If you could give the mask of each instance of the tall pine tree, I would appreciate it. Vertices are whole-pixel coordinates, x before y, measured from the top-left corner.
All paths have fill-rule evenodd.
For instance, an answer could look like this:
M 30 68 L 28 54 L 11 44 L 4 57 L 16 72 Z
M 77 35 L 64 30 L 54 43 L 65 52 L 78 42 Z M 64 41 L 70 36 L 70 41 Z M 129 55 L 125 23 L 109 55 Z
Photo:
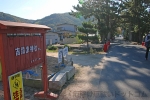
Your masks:
M 114 32 L 117 26 L 118 18 L 118 14 L 119 14 L 118 12 L 119 2 L 116 2 L 119 0 L 87 0 L 83 2 L 82 1 L 82 5 L 80 2 L 77 6 L 73 6 L 73 8 L 77 11 L 72 11 L 70 14 L 74 16 L 76 16 L 78 13 L 83 14 L 81 15 L 85 17 L 83 18 L 93 18 L 97 23 L 97 28 L 99 31 L 99 33 L 101 37 L 101 38 L 103 42 L 105 38 L 110 39 L 110 38 Z

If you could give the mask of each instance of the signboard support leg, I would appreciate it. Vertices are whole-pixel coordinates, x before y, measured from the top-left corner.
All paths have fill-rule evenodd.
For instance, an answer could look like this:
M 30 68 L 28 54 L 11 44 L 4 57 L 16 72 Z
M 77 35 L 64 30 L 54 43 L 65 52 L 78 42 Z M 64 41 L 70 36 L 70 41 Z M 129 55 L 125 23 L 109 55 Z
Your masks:
M 2 78 L 3 84 L 4 96 L 5 100 L 9 100 L 10 98 L 9 92 L 10 94 L 10 92 L 8 88 L 9 88 L 8 85 L 9 87 L 8 80 L 7 73 L 5 65 L 5 61 L 4 58 L 5 60 L 4 55 L 3 40 L 3 37 L 2 39 L 3 34 L 0 34 L 0 58 L 2 69 Z
M 34 94 L 34 97 L 45 99 L 47 98 L 51 99 L 55 99 L 59 96 L 58 95 L 51 92 L 49 92 L 48 82 L 47 73 L 46 59 L 46 48 L 45 41 L 46 43 L 45 39 L 46 41 L 45 35 L 44 33 L 43 37 L 44 43 L 43 47 L 44 45 L 43 50 L 44 48 L 44 61 L 42 69 L 42 78 L 44 91 L 38 92 Z

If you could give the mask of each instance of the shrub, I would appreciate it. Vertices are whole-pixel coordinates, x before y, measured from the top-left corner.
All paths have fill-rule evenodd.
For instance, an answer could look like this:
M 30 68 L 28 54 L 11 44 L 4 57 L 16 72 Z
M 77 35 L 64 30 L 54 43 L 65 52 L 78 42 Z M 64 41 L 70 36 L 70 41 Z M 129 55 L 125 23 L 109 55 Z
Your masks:
M 57 47 L 53 46 L 48 46 L 48 50 L 57 50 Z
M 91 46 L 90 48 L 90 52 L 89 50 L 90 54 L 91 54 L 95 53 L 94 52 L 93 48 Z
M 82 44 L 83 42 L 83 40 L 78 37 L 80 36 L 76 36 L 76 41 L 77 39 L 76 43 L 78 44 Z
M 71 35 L 70 38 L 74 38 L 76 36 Z
M 88 41 L 92 42 L 93 43 L 99 43 L 100 36 L 98 35 L 99 36 L 95 35 L 97 36 L 90 36 L 88 37 Z M 87 36 L 84 34 L 78 34 L 77 37 L 80 41 L 81 39 L 82 44 L 84 42 L 82 41 L 87 41 Z
M 68 52 L 70 50 L 70 46 L 66 44 L 65 43 L 64 48 L 67 47 L 68 47 Z
M 85 40 L 86 42 L 87 36 L 86 35 L 78 34 L 77 37 L 82 40 Z
M 68 51 L 72 50 L 71 49 L 71 48 L 67 43 L 66 45 L 65 43 L 64 48 L 67 47 L 68 47 Z

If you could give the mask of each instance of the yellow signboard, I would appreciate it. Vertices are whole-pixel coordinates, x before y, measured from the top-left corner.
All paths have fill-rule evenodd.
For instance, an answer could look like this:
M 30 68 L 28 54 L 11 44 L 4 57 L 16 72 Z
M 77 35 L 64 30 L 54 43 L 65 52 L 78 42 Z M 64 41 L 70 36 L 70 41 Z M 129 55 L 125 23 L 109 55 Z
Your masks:
M 10 90 L 11 100 L 24 100 L 24 92 L 23 85 L 22 76 L 22 72 L 19 72 L 14 74 L 10 76 L 9 77 L 9 84 Z

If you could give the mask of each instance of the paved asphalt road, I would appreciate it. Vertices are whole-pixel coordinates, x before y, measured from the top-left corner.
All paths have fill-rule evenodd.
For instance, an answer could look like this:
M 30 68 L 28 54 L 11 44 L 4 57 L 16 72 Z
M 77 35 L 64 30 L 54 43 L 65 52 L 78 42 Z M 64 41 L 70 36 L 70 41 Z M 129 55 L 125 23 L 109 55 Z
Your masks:
M 102 92 L 100 97 L 97 97 L 97 100 L 150 100 L 150 60 L 147 61 L 144 59 L 145 51 L 144 47 L 137 45 L 131 45 L 124 43 L 120 41 L 121 42 L 117 42 L 111 45 L 111 47 L 108 53 L 104 59 L 104 66 L 101 72 L 101 76 L 99 80 L 99 90 Z M 149 60 L 150 58 L 150 53 L 149 55 Z
M 100 55 L 78 55 L 76 56 L 72 55 L 73 59 L 74 59 L 75 63 L 79 65 L 78 68 L 80 69 L 79 74 L 75 75 L 74 81 L 70 83 L 70 85 L 65 88 L 60 95 L 60 96 L 59 100 L 150 100 L 150 60 L 146 61 L 144 58 L 145 52 L 145 48 L 139 45 L 131 45 L 124 42 L 120 40 L 116 42 L 111 44 L 111 48 L 110 46 L 108 53 L 104 56 Z M 78 64 L 78 60 L 86 63 L 85 66 L 82 62 L 82 64 Z M 93 64 L 89 65 L 90 62 L 93 62 Z M 150 53 L 149 55 L 149 60 L 150 58 Z

